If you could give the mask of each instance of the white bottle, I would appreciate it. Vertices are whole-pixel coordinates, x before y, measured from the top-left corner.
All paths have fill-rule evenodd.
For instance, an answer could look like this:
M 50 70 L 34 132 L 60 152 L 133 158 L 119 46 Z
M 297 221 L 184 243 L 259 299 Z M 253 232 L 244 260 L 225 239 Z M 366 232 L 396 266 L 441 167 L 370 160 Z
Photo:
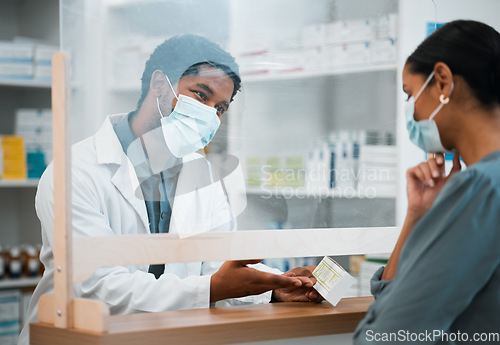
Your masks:
M 330 189 L 330 160 L 331 152 L 330 147 L 327 141 L 323 141 L 320 153 L 319 165 L 320 177 L 319 191 L 318 192 L 322 195 L 327 193 Z
M 306 168 L 305 185 L 307 192 L 313 193 L 316 188 L 316 185 L 318 177 L 318 171 L 317 173 L 319 154 L 319 149 L 318 145 L 311 145 L 308 151 L 306 159 Z
M 351 132 L 352 152 L 352 185 L 354 189 L 358 189 L 358 182 L 359 170 L 360 164 L 359 165 L 360 144 L 360 138 L 363 136 L 358 132 Z
M 339 191 L 344 191 L 348 188 L 353 188 L 353 177 L 352 154 L 352 143 L 350 139 L 349 131 L 340 131 L 339 138 L 339 144 L 337 159 L 336 182 L 336 186 L 341 190 Z
M 339 136 L 337 132 L 332 132 L 329 136 L 329 147 L 330 151 L 329 156 L 329 188 L 332 192 L 337 186 L 338 161 L 338 157 L 340 153 L 340 149 Z

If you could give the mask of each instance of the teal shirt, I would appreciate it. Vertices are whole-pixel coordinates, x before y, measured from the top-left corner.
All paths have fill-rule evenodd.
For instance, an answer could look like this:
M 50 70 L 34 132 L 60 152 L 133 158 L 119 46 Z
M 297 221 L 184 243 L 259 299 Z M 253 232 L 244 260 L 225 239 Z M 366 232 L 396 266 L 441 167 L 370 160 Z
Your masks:
M 417 343 L 472 344 L 500 343 L 500 150 L 486 156 L 482 160 L 450 178 L 434 202 L 430 210 L 419 220 L 402 249 L 395 278 L 390 281 L 381 280 L 383 267 L 372 278 L 372 292 L 376 299 L 354 333 L 354 344 L 374 344 L 378 338 L 381 343 L 413 344 Z M 490 342 L 480 342 L 473 339 L 476 333 L 494 333 Z M 451 334 L 448 338 L 429 337 L 435 330 Z M 421 336 L 420 340 L 410 339 L 405 331 Z M 459 331 L 463 341 L 452 341 Z M 393 338 L 387 338 L 392 333 Z
M 148 217 L 150 230 L 151 233 L 168 233 L 172 212 L 172 210 L 179 171 L 182 167 L 182 161 L 174 157 L 168 160 L 169 163 L 164 170 L 158 173 L 153 172 L 149 158 L 143 148 L 140 139 L 135 136 L 130 127 L 129 120 L 133 113 L 129 113 L 114 125 L 115 132 L 122 146 L 123 150 L 133 165 L 137 175 L 144 200 Z M 149 270 L 157 279 L 164 271 L 164 265 L 151 265 Z M 171 155 L 165 150 L 164 155 Z

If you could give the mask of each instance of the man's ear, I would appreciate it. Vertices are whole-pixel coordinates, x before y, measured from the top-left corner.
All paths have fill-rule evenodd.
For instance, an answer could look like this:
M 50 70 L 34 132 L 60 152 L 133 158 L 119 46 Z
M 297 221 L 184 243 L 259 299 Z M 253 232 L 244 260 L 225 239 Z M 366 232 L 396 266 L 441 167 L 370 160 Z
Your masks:
M 436 81 L 436 85 L 440 94 L 443 94 L 446 98 L 446 96 L 450 95 L 451 90 L 451 86 L 453 82 L 453 75 L 448 65 L 443 62 L 437 62 L 434 67 L 434 76 Z
M 161 92 L 166 85 L 167 83 L 165 74 L 160 70 L 155 70 L 152 75 L 151 78 L 150 85 L 150 89 L 153 94 L 155 97 L 159 97 L 161 93 Z

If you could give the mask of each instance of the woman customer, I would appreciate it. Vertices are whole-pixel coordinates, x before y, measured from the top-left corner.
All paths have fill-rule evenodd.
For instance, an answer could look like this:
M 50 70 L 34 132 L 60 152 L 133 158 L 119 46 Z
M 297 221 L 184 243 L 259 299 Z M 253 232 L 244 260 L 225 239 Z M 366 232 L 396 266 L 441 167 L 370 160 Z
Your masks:
M 407 171 L 408 210 L 399 240 L 386 266 L 378 271 L 372 279 L 372 292 L 376 299 L 356 330 L 354 337 L 355 344 L 391 343 L 404 344 L 427 343 L 500 343 L 500 34 L 490 26 L 474 21 L 457 20 L 444 25 L 423 41 L 407 60 L 403 72 L 403 89 L 409 98 L 406 111 L 407 125 L 411 140 L 426 152 L 439 154 Z M 452 171 L 445 176 L 443 153 L 455 152 Z M 466 163 L 468 169 L 461 171 L 459 157 Z

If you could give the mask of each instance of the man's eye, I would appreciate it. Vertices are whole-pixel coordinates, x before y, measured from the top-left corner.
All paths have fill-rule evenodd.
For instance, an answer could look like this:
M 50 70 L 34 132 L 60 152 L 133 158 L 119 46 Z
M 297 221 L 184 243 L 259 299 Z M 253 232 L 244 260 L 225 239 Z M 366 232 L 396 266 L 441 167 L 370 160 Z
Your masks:
M 224 115 L 225 109 L 221 106 L 215 106 L 215 110 L 216 109 L 218 115 L 221 116 L 223 113 Z
M 207 98 L 206 94 L 200 91 L 194 91 L 195 94 L 204 102 L 205 102 Z

